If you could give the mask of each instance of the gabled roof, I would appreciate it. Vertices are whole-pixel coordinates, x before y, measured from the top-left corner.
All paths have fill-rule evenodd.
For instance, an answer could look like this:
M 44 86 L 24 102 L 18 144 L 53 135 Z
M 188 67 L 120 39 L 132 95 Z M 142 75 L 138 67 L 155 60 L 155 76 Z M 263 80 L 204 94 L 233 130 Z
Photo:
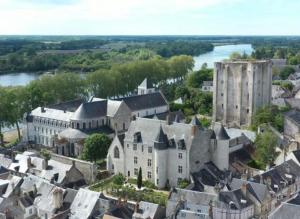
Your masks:
M 65 102 L 60 103 L 47 106 L 47 108 L 55 109 L 60 110 L 65 110 L 71 112 L 75 112 L 81 104 L 85 102 L 84 99 L 75 99 L 77 100 L 73 100 Z
M 249 206 L 253 204 L 252 203 L 248 198 L 244 196 L 241 189 L 236 189 L 238 190 L 228 191 L 229 192 L 224 191 L 220 192 L 219 197 L 220 201 L 228 205 L 228 207 L 231 207 L 231 209 L 235 209 L 240 210 Z M 241 201 L 243 200 L 247 202 L 245 202 Z
M 164 132 L 161 125 L 160 126 L 159 130 L 155 139 L 156 142 L 161 143 L 167 143 L 168 141 L 167 137 Z
M 299 163 L 300 161 L 300 150 L 296 150 L 292 152 L 297 160 L 298 160 Z
M 247 190 L 260 202 L 263 202 L 267 197 L 269 193 L 269 191 L 266 185 L 254 182 L 244 180 L 236 178 L 233 178 L 231 182 L 230 183 L 230 188 L 234 190 L 237 189 L 241 188 L 246 182 L 247 186 Z
M 201 123 L 197 117 L 198 116 L 194 116 L 191 121 L 190 124 L 194 126 L 199 126 L 197 127 L 202 128 L 202 124 Z
M 70 219 L 87 219 L 91 217 L 89 216 L 92 216 L 94 209 L 97 203 L 100 196 L 100 194 L 99 192 L 95 192 L 90 190 L 84 189 L 81 188 L 77 193 L 70 207 L 71 214 L 70 215 Z
M 223 125 L 221 125 L 220 129 L 219 129 L 217 134 L 216 137 L 217 135 L 217 140 L 226 140 L 230 139 L 230 138 L 228 134 Z
M 148 89 L 154 88 L 153 84 L 149 79 L 145 78 L 142 83 L 137 87 L 141 88 Z
M 71 119 L 78 120 L 85 119 L 89 119 L 103 117 L 107 115 L 107 100 L 105 100 L 101 101 L 89 102 L 81 104 L 74 114 Z
M 146 109 L 162 106 L 167 106 L 168 104 L 164 97 L 163 96 L 160 92 L 155 92 L 151 93 L 140 95 L 133 96 L 121 98 L 116 100 L 123 100 L 132 111 L 136 111 Z
M 276 209 L 270 214 L 268 218 L 271 219 L 299 219 L 300 212 L 300 208 L 299 205 L 296 205 L 288 203 L 282 203 L 281 206 Z

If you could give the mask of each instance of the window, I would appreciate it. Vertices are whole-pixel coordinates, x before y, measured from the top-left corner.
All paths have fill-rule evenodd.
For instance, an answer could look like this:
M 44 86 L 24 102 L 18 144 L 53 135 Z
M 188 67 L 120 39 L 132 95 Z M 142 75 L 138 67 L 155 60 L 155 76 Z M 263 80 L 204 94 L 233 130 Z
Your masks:
M 77 125 L 77 129 L 80 129 L 80 126 L 78 122 Z
M 223 104 L 221 105 L 222 107 L 223 110 Z
M 30 216 L 32 213 L 32 209 L 30 207 L 29 212 Z
M 83 128 L 85 131 L 86 127 L 86 123 L 83 123 Z
M 133 150 L 137 150 L 137 144 L 133 144 Z
M 92 122 L 89 122 L 89 128 L 90 130 L 92 126 L 91 123 Z
M 148 147 L 148 153 L 152 153 L 152 147 Z
M 238 105 L 236 105 L 236 109 L 238 109 Z
M 157 179 L 156 182 L 157 186 L 159 183 L 159 179 Z
M 147 172 L 147 176 L 149 180 L 150 179 L 152 178 L 152 173 L 151 172 Z
M 150 159 L 149 158 L 147 163 L 148 167 L 151 167 L 152 165 L 152 160 Z
M 182 166 L 178 166 L 178 173 L 180 173 L 180 175 L 183 171 Z
M 114 151 L 114 158 L 120 158 L 119 151 L 119 150 L 117 146 L 115 146 Z
M 134 157 L 134 164 L 137 164 L 138 162 L 138 158 L 136 157 Z
M 158 167 L 156 167 L 156 173 L 158 173 Z
M 221 96 L 223 96 L 223 93 L 221 93 Z
M 112 170 L 114 170 L 114 164 L 112 164 Z
M 129 144 L 127 144 L 127 148 L 129 148 Z
M 134 168 L 134 175 L 137 176 L 138 174 L 138 169 L 136 168 Z
M 179 159 L 182 159 L 182 153 L 179 153 L 178 156 Z
M 247 115 L 249 113 L 249 109 L 247 109 Z
M 130 171 L 128 171 L 128 177 L 130 177 Z

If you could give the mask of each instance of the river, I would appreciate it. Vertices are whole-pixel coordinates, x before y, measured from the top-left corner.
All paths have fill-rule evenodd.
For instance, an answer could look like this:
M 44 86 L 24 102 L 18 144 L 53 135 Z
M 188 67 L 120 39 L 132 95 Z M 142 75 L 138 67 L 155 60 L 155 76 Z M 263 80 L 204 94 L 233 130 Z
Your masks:
M 207 64 L 209 68 L 213 68 L 213 66 L 214 62 L 221 61 L 228 58 L 234 52 L 238 52 L 242 54 L 244 53 L 244 52 L 249 55 L 252 53 L 253 49 L 251 45 L 252 44 L 239 44 L 235 45 L 229 45 L 219 46 L 215 46 L 213 51 L 194 57 L 195 65 L 194 70 L 199 70 L 204 63 L 208 63 Z
M 213 67 L 213 63 L 217 61 L 220 61 L 229 57 L 231 53 L 236 52 L 251 54 L 253 50 L 252 46 L 249 44 L 236 44 L 238 45 L 233 45 L 215 46 L 214 51 L 210 52 L 194 57 L 195 62 L 195 66 L 194 69 L 198 71 L 201 67 L 203 63 L 207 63 L 208 67 L 212 68 Z M 8 74 L 4 74 L 0 75 L 0 85 L 3 86 L 10 86 L 25 85 L 29 83 L 31 81 L 36 79 L 40 76 L 39 74 L 31 73 L 10 73 Z

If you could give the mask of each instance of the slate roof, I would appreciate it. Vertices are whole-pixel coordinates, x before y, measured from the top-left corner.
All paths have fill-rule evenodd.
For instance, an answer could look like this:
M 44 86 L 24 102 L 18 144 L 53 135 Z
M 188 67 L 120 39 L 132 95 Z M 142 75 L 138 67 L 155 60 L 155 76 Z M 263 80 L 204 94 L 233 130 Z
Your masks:
M 217 135 L 217 140 L 227 140 L 231 138 L 229 136 L 223 125 L 222 124 L 218 131 L 216 137 Z
M 117 217 L 118 218 L 127 219 L 131 219 L 134 212 L 134 211 L 129 208 L 125 206 L 121 206 L 119 207 L 118 207 L 114 209 L 109 212 L 111 216 Z
M 281 190 L 286 186 L 281 182 L 286 182 L 287 185 L 292 185 L 295 181 L 296 177 L 300 177 L 300 166 L 297 164 L 292 160 L 288 160 L 281 164 L 277 166 L 276 166 L 260 175 L 257 175 L 253 177 L 253 181 L 258 183 L 261 181 L 261 177 L 262 177 L 263 183 L 267 185 L 269 183 L 270 183 L 270 187 L 275 193 Z M 269 182 L 267 181 L 270 180 Z
M 72 117 L 72 119 L 76 120 L 89 119 L 97 118 L 106 116 L 107 114 L 107 100 L 104 100 L 102 101 L 88 102 L 81 104 L 79 108 L 77 109 Z
M 292 152 L 295 157 L 299 163 L 300 161 L 300 150 L 296 150 Z
M 92 216 L 94 209 L 98 201 L 100 194 L 99 192 L 95 192 L 90 190 L 84 189 L 81 188 L 77 193 L 70 207 L 71 214 L 70 215 L 70 219 L 87 219 L 91 217 L 89 216 Z
M 161 120 L 166 120 L 167 118 L 167 116 L 169 116 L 169 120 L 172 122 L 177 122 L 177 123 L 182 121 L 185 120 L 185 116 L 181 110 L 177 110 L 179 111 L 168 112 L 157 114 L 153 116 L 145 117 L 147 118 L 151 118 Z
M 140 201 L 139 204 L 139 209 L 140 211 L 134 213 L 133 216 L 133 217 L 138 218 L 155 218 L 155 216 L 160 205 L 152 203 L 143 201 Z
M 199 126 L 197 127 L 202 128 L 202 124 L 201 123 L 197 117 L 198 116 L 194 116 L 191 121 L 190 124 L 195 126 Z
M 145 78 L 142 83 L 137 87 L 139 87 L 143 88 L 148 89 L 154 88 L 153 83 L 150 81 L 152 80 L 150 80 L 146 78 Z
M 288 203 L 292 204 L 297 205 L 300 207 L 300 193 L 299 193 L 296 195 L 297 196 L 293 198 L 288 201 Z
M 13 160 L 4 156 L 6 155 L 0 154 L 0 165 L 6 168 L 10 168 L 9 167 L 13 161 L 11 161 Z
M 233 178 L 229 185 L 231 189 L 236 190 L 234 189 L 238 189 L 242 187 L 242 185 L 246 183 L 247 187 L 247 189 L 259 202 L 263 202 L 268 197 L 269 193 L 269 191 L 266 185 L 254 182 L 244 180 L 236 178 Z
M 162 128 L 163 132 L 167 137 L 170 142 L 171 139 L 175 143 L 174 147 L 178 147 L 183 144 L 186 148 L 190 148 L 194 141 L 193 140 L 191 135 L 191 131 L 192 125 L 183 123 L 174 123 L 167 125 L 165 121 L 152 119 L 143 118 L 137 117 L 136 120 L 132 121 L 130 125 L 128 130 L 125 135 L 125 141 L 134 141 L 134 135 L 139 132 L 141 133 L 141 137 L 143 144 L 148 145 L 153 145 L 156 140 L 158 135 L 160 132 L 160 125 Z M 162 133 L 162 139 L 165 138 Z
M 60 110 L 65 110 L 71 112 L 75 112 L 81 104 L 85 102 L 84 99 L 75 99 L 77 100 L 73 100 L 60 103 L 47 106 L 47 108 L 55 109 Z
M 116 100 L 123 100 L 132 111 L 136 111 L 145 109 L 158 107 L 161 106 L 167 106 L 168 104 L 166 100 L 163 96 L 161 92 L 154 92 L 152 93 L 147 94 L 132 96 L 126 97 L 118 99 Z
M 300 207 L 297 205 L 292 204 L 288 203 L 283 203 L 281 206 L 276 209 L 269 215 L 268 219 L 299 219 L 300 211 Z
M 200 189 L 205 187 L 202 186 L 215 186 L 219 183 L 225 179 L 225 172 L 221 171 L 212 161 L 205 163 L 200 169 L 198 172 L 192 173 L 192 176 L 194 180 L 195 186 L 196 187 L 195 190 L 199 191 L 203 191 Z
M 300 126 L 300 112 L 297 110 L 292 110 L 288 112 L 287 112 L 284 114 L 285 116 L 286 117 L 293 121 L 297 126 Z
M 114 117 L 122 103 L 122 101 L 111 100 L 107 100 L 107 116 Z
M 29 196 L 23 196 L 25 197 L 22 197 L 21 196 L 20 201 L 25 208 L 26 208 L 33 205 L 34 200 Z
M 219 193 L 219 200 L 224 203 L 225 203 L 232 209 L 240 210 L 249 206 L 253 204 L 252 203 L 249 199 L 245 197 L 241 189 L 236 189 L 236 190 L 225 192 L 227 191 L 223 191 Z M 245 204 L 242 200 L 245 200 L 246 202 Z
M 68 128 L 64 130 L 57 135 L 61 138 L 72 139 L 84 139 L 88 137 L 88 135 L 81 131 L 77 129 L 69 128 Z

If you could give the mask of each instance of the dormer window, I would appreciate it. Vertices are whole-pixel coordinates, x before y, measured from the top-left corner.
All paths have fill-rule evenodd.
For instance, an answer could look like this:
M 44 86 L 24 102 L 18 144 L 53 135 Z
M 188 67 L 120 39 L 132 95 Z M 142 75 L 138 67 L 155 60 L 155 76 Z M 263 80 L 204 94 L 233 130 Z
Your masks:
M 184 139 L 180 139 L 178 142 L 178 149 L 183 150 L 187 149 L 186 148 L 186 145 Z
M 136 132 L 134 135 L 134 142 L 137 143 L 142 142 L 141 132 Z

